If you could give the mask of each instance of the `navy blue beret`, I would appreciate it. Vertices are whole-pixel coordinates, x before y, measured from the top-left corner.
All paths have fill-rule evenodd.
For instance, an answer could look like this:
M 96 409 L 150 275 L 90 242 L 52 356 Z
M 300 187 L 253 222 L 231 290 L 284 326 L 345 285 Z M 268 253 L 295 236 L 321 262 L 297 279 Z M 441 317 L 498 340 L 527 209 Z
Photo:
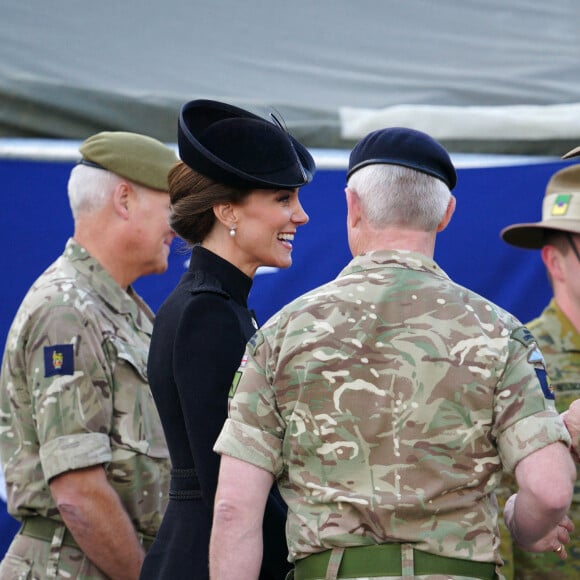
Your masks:
M 347 179 L 355 172 L 365 166 L 375 164 L 392 164 L 407 167 L 428 174 L 441 180 L 452 190 L 456 184 L 456 172 L 448 153 L 439 143 L 427 134 L 417 130 L 399 127 L 393 127 L 374 131 L 359 141 L 350 154 Z
M 285 188 L 291 189 L 303 186 L 311 181 L 315 172 L 315 163 L 309 151 L 280 126 L 240 108 L 221 102 L 206 100 L 195 100 L 185 104 L 181 109 L 178 125 L 178 145 L 180 157 L 190 168 L 219 182 L 236 187 L 255 189 Z

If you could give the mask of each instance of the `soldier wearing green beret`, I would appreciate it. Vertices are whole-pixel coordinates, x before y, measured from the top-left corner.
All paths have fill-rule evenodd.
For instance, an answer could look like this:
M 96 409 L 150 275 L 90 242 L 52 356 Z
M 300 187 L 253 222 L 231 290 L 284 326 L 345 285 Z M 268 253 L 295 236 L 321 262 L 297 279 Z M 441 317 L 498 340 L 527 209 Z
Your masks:
M 455 207 L 455 170 L 447 152 L 429 135 L 403 127 L 374 131 L 357 144 L 350 157 L 346 191 L 348 240 L 353 257 L 336 279 L 294 300 L 260 328 L 249 342 L 230 404 L 229 416 L 213 449 L 222 454 L 210 549 L 211 580 L 253 579 L 261 556 L 259 522 L 268 489 L 275 479 L 288 506 L 287 539 L 295 580 L 398 578 L 494 579 L 502 577 L 495 491 L 503 470 L 515 473 L 520 489 L 508 501 L 505 513 L 508 528 L 527 551 L 556 551 L 565 559 L 571 524 L 566 515 L 572 495 L 575 472 L 569 449 L 570 435 L 555 408 L 542 357 L 530 332 L 511 314 L 477 294 L 453 282 L 433 259 L 436 236 L 448 225 Z M 550 472 L 550 486 L 545 485 L 545 473 Z
M 545 359 L 549 380 L 554 391 L 556 408 L 561 412 L 565 412 L 573 402 L 580 397 L 580 165 L 571 165 L 556 172 L 549 180 L 543 200 L 541 221 L 534 223 L 519 223 L 504 228 L 501 233 L 503 240 L 516 247 L 539 250 L 553 290 L 553 297 L 542 313 L 526 325 L 537 341 Z M 502 556 L 506 562 L 508 572 L 513 578 L 526 580 L 539 579 L 580 579 L 580 540 L 577 534 L 580 529 L 580 477 L 578 477 L 569 514 L 575 526 L 576 532 L 567 548 L 568 558 L 562 561 L 557 553 L 531 554 L 512 543 L 508 534 L 502 534 Z M 504 482 L 503 500 L 515 487 L 515 482 L 506 476 Z M 563 156 L 569 158 L 580 155 L 580 147 Z
M 19 308 L 7 338 L 0 379 L 0 454 L 6 478 L 9 513 L 23 523 L 0 566 L 0 578 L 71 578 L 87 580 L 110 578 L 138 579 L 145 553 L 157 531 L 167 502 L 170 463 L 161 424 L 147 381 L 146 368 L 154 315 L 131 286 L 139 276 L 166 271 L 173 232 L 168 225 L 169 203 L 167 174 L 178 159 L 172 149 L 151 137 L 125 132 L 102 132 L 87 139 L 80 147 L 82 158 L 69 175 L 68 191 L 75 229 L 62 254 L 33 284 Z

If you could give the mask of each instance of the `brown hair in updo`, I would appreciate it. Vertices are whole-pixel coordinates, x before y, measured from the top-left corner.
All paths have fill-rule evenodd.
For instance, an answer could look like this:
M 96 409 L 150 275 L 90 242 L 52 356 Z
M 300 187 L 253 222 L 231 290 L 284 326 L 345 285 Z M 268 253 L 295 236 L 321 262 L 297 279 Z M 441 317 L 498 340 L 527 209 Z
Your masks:
M 216 219 L 212 209 L 215 204 L 228 202 L 237 203 L 249 194 L 251 190 L 232 187 L 211 179 L 193 170 L 180 160 L 171 170 L 168 175 L 171 209 L 169 224 L 179 236 L 191 245 L 202 242 L 212 229 Z

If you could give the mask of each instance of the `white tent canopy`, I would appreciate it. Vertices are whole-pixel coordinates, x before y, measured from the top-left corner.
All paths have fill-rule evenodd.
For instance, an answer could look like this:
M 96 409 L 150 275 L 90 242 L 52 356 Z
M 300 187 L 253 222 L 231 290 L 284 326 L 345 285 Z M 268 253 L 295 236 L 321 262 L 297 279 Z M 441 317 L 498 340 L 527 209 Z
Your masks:
M 387 125 L 405 125 L 428 131 L 454 151 L 560 155 L 580 142 L 580 4 L 575 0 L 486 0 L 409 0 L 402 2 L 379 0 L 296 0 L 292 2 L 253 0 L 238 3 L 232 0 L 143 2 L 136 0 L 85 2 L 74 0 L 1 0 L 0 56 L 0 136 L 81 139 L 99 130 L 127 130 L 145 132 L 166 141 L 174 141 L 177 114 L 182 103 L 196 97 L 223 100 L 266 116 L 274 108 L 283 115 L 291 132 L 311 147 L 347 147 L 371 129 Z

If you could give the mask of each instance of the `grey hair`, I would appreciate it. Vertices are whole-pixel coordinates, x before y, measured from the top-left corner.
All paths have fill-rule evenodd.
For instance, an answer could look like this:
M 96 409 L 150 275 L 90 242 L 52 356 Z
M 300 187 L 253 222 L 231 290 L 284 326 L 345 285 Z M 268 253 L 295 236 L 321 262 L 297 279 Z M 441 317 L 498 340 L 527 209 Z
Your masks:
M 421 231 L 434 232 L 445 214 L 451 195 L 449 188 L 439 179 L 407 167 L 389 164 L 372 164 L 358 170 L 348 179 L 347 187 L 358 194 L 365 214 L 373 227 L 401 226 Z
M 109 171 L 80 164 L 75 166 L 71 172 L 68 182 L 68 192 L 69 202 L 74 219 L 77 219 L 81 214 L 96 211 L 103 207 L 115 188 L 124 179 Z

